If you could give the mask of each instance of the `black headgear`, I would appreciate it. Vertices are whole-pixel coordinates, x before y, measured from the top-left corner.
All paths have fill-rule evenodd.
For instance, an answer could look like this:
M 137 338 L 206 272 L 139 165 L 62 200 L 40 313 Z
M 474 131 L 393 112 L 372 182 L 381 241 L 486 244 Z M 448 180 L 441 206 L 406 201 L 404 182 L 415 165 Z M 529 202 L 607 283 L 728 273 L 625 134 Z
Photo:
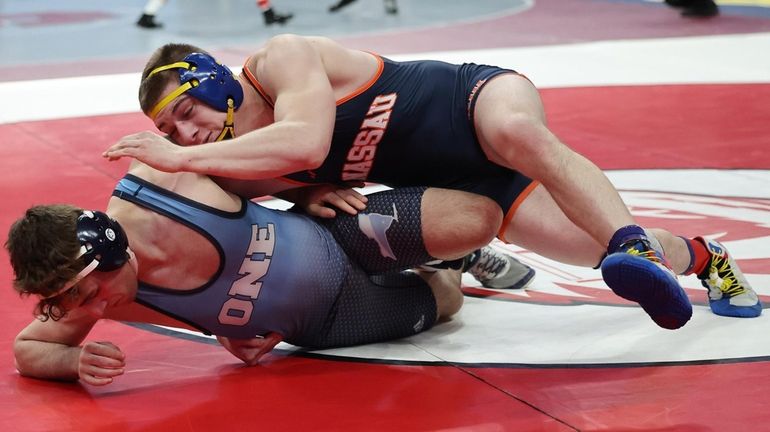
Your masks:
M 116 221 L 103 212 L 86 210 L 77 218 L 77 237 L 85 251 L 82 255 L 86 266 L 95 260 L 99 263 L 95 270 L 106 272 L 118 269 L 128 261 L 129 257 L 128 250 L 128 240 L 124 230 Z

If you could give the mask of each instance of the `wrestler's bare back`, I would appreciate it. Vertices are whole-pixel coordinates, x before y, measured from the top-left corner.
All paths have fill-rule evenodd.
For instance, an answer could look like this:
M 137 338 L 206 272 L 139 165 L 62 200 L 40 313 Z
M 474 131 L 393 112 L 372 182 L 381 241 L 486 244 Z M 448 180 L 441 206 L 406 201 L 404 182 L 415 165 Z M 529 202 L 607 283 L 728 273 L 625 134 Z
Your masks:
M 219 254 L 213 244 L 198 232 L 165 216 L 116 197 L 111 197 L 106 212 L 121 224 L 129 237 L 129 243 L 139 262 L 139 280 L 153 285 L 181 291 L 195 289 L 207 283 L 216 272 L 219 265 Z M 241 199 L 223 191 L 207 177 L 192 173 L 163 173 L 138 162 L 134 162 L 129 173 L 183 196 L 214 208 L 229 212 L 238 212 L 241 208 Z M 127 305 L 106 310 L 105 317 L 110 319 L 150 323 L 175 327 L 191 328 L 190 326 L 134 302 Z

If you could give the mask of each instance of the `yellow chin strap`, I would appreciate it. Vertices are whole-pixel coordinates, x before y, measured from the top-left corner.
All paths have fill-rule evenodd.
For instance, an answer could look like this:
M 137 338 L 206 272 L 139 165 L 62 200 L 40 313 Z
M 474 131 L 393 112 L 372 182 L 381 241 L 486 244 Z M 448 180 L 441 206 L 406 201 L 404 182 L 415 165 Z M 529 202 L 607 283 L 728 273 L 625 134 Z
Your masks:
M 232 98 L 228 98 L 227 103 L 228 106 L 227 111 L 227 115 L 223 130 L 216 139 L 215 141 L 221 141 L 226 139 L 235 138 L 234 125 L 234 101 Z
M 198 86 L 199 80 L 191 80 L 181 85 L 163 98 L 153 107 L 148 116 L 154 121 L 159 112 L 164 108 L 172 101 L 187 91 Z M 227 103 L 228 107 L 226 120 L 223 129 L 216 139 L 216 142 L 235 137 L 234 128 L 234 99 L 228 98 Z M 195 70 L 196 66 L 192 66 L 187 62 L 178 62 L 154 68 L 148 75 L 147 78 L 165 70 L 182 68 L 186 69 Z

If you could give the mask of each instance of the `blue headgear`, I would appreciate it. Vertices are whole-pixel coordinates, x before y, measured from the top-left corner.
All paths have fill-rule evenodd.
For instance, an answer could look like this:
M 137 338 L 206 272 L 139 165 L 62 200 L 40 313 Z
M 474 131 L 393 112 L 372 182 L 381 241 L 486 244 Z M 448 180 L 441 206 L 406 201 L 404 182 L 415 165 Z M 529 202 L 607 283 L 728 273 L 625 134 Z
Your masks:
M 222 132 L 216 140 L 224 139 L 228 134 L 234 137 L 233 118 L 233 111 L 239 107 L 243 100 L 243 90 L 240 84 L 235 78 L 229 68 L 219 63 L 210 55 L 202 53 L 190 53 L 182 61 L 158 67 L 151 71 L 148 77 L 165 70 L 178 69 L 180 78 L 180 86 L 157 103 L 148 114 L 153 120 L 161 110 L 177 97 L 186 92 L 197 99 L 222 112 L 227 112 L 227 119 Z
M 77 237 L 81 245 L 81 254 L 87 267 L 95 261 L 98 262 L 94 270 L 105 272 L 116 270 L 125 264 L 129 260 L 128 247 L 128 240 L 124 230 L 116 221 L 103 212 L 97 211 L 85 211 L 77 218 Z

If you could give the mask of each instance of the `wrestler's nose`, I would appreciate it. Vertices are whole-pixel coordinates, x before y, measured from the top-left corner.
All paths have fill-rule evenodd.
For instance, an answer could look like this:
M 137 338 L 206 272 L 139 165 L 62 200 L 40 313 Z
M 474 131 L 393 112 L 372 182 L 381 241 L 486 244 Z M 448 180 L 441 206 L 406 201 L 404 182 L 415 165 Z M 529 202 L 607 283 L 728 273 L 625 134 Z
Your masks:
M 108 301 L 105 299 L 98 298 L 84 305 L 84 309 L 88 312 L 87 313 L 96 318 L 99 319 L 103 318 L 106 309 L 108 305 Z
M 184 145 L 191 145 L 198 144 L 197 140 L 199 133 L 199 129 L 193 122 L 183 121 L 185 122 L 180 122 L 176 125 L 177 133 L 178 143 Z

